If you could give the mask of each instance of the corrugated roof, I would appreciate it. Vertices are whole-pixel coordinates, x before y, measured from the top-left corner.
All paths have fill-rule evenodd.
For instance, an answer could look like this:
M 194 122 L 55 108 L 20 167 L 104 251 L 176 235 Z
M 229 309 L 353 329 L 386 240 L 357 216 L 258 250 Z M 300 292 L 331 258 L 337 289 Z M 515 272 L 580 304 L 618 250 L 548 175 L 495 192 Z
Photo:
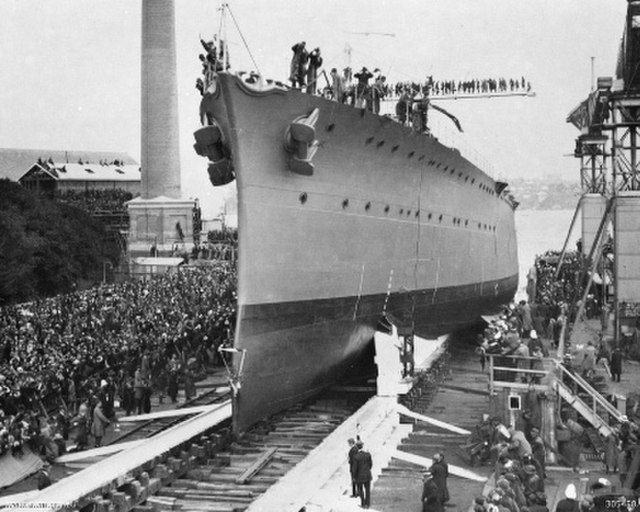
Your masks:
M 22 149 L 0 148 L 0 178 L 7 178 L 11 180 L 16 181 L 37 162 L 39 158 L 43 161 L 51 159 L 55 162 L 65 163 L 67 162 L 76 163 L 80 160 L 94 164 L 99 164 L 100 161 L 106 161 L 111 162 L 115 160 L 121 161 L 127 165 L 139 166 L 139 164 L 132 157 L 125 153 L 114 152 L 72 151 L 41 149 Z

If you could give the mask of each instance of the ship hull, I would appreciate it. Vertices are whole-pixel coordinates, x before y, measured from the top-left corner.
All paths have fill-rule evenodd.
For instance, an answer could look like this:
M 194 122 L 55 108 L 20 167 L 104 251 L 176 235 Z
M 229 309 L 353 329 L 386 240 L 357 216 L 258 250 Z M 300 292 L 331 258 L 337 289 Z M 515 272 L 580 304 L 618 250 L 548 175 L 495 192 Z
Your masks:
M 476 323 L 481 315 L 494 313 L 514 295 L 517 284 L 517 255 L 512 205 L 495 190 L 495 182 L 456 151 L 387 118 L 295 91 L 274 90 L 262 91 L 233 76 L 220 73 L 217 92 L 204 98 L 202 109 L 220 127 L 237 176 L 239 240 L 238 322 L 235 336 L 237 384 L 233 428 L 240 433 L 256 421 L 324 389 L 344 374 L 370 341 L 383 315 L 425 337 L 437 336 Z M 291 150 L 287 150 L 286 135 L 293 121 L 314 111 L 320 112 L 315 127 L 315 151 L 312 175 L 301 175 L 291 171 Z

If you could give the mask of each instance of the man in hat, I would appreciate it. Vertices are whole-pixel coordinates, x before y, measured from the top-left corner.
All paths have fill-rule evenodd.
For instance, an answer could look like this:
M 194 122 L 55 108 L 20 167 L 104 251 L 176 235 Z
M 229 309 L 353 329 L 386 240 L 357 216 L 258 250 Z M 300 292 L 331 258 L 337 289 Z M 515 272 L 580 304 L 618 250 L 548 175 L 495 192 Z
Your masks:
M 309 94 L 316 94 L 316 84 L 318 76 L 317 73 L 318 69 L 322 67 L 323 61 L 320 48 L 317 47 L 309 53 L 308 61 L 307 78 L 307 87 L 306 92 Z
M 619 346 L 616 346 L 613 352 L 610 357 L 610 369 L 612 376 L 612 381 L 616 382 L 620 382 L 621 377 L 622 369 L 623 354 Z
M 525 495 L 528 497 L 532 494 L 535 494 L 539 492 L 544 492 L 544 482 L 539 476 L 535 466 L 532 464 L 526 464 L 523 469 L 524 476 L 523 481 Z
M 353 75 L 358 81 L 356 88 L 356 106 L 361 107 L 368 106 L 369 109 L 371 109 L 371 90 L 369 85 L 369 81 L 374 75 L 364 66 L 361 71 Z
M 575 485 L 571 483 L 566 486 L 565 492 L 565 499 L 558 501 L 555 511 L 558 512 L 579 512 L 579 504 L 577 500 L 577 493 Z
M 444 460 L 444 456 L 440 453 L 436 453 L 433 457 L 433 463 L 429 469 L 440 493 L 440 502 L 444 505 L 449 499 L 449 492 L 447 486 L 448 466 Z
M 43 465 L 40 469 L 37 474 L 37 487 L 39 491 L 51 485 L 51 480 L 49 472 L 50 468 L 50 464 L 48 461 L 44 461 Z
M 357 493 L 356 484 L 354 476 L 355 462 L 355 456 L 358 452 L 358 447 L 356 446 L 356 442 L 353 438 L 349 438 L 348 441 L 349 448 L 348 455 L 349 468 L 351 480 L 351 484 L 352 492 L 351 497 L 358 497 Z
M 294 88 L 299 87 L 303 87 L 305 83 L 306 66 L 309 55 L 308 51 L 306 49 L 306 41 L 302 41 L 291 47 L 293 54 L 290 66 L 290 80 Z
M 545 478 L 546 476 L 545 466 L 546 456 L 546 449 L 543 440 L 537 427 L 533 427 L 531 430 L 531 439 L 530 443 L 532 451 L 531 453 L 532 457 L 539 465 L 542 470 L 540 477 Z
M 443 506 L 441 500 L 441 494 L 430 471 L 424 473 L 424 479 L 422 497 L 422 512 L 442 512 Z
M 370 488 L 372 477 L 371 469 L 372 467 L 372 458 L 369 452 L 363 449 L 363 441 L 359 440 L 356 443 L 358 450 L 354 457 L 354 477 L 362 508 L 369 508 L 370 504 Z

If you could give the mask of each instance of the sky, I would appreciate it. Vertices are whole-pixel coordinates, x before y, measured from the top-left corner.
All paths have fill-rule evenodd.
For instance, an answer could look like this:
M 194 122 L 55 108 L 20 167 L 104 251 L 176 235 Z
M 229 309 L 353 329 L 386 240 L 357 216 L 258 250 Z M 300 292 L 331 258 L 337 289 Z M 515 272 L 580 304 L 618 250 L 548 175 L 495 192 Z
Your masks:
M 436 79 L 505 78 L 524 76 L 531 83 L 536 96 L 452 101 L 440 104 L 461 120 L 466 143 L 491 164 L 493 177 L 503 179 L 554 176 L 579 180 L 579 162 L 571 156 L 578 131 L 566 121 L 567 114 L 587 96 L 591 89 L 592 57 L 596 76 L 613 76 L 626 13 L 627 0 L 228 0 L 230 14 L 225 17 L 233 70 L 257 69 L 267 78 L 287 80 L 292 44 L 305 39 L 309 48 L 321 47 L 326 70 L 347 65 L 346 46 L 351 48 L 351 67 L 380 68 L 389 81 L 423 81 L 428 74 Z M 0 148 L 15 148 L 125 152 L 140 161 L 140 76 L 141 0 L 0 0 Z M 206 218 L 219 213 L 225 200 L 233 196 L 233 185 L 216 190 L 208 183 L 206 160 L 193 151 L 193 131 L 199 126 L 198 111 L 200 97 L 193 84 L 200 73 L 200 36 L 208 39 L 220 29 L 220 0 L 175 0 L 182 188 L 186 197 L 199 197 Z

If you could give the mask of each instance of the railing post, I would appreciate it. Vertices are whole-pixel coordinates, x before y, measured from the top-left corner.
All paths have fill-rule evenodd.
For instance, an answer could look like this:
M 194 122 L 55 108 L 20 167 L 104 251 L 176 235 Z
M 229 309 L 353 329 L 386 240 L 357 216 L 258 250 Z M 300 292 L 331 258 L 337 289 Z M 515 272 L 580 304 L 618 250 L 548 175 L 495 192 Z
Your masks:
M 493 354 L 489 354 L 489 390 L 490 396 L 493 396 L 494 390 L 494 358 Z

